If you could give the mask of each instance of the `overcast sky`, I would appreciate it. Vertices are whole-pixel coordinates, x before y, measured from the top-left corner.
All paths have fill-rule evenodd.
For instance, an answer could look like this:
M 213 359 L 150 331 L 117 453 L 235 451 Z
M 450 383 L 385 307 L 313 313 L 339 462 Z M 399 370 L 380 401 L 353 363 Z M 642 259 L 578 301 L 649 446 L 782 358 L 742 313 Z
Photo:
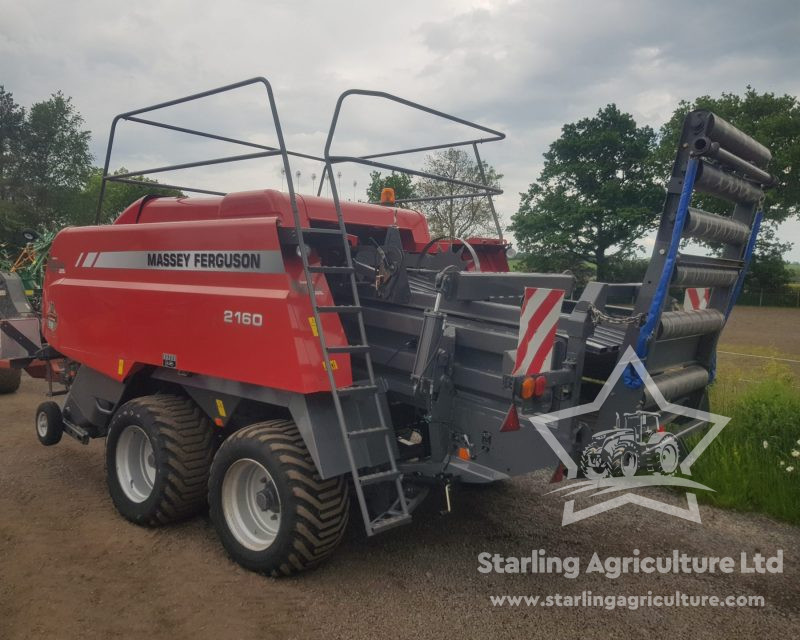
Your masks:
M 336 99 L 343 90 L 353 87 L 389 91 L 506 132 L 507 140 L 482 147 L 482 156 L 506 176 L 498 206 L 506 223 L 519 204 L 519 195 L 540 172 L 543 153 L 564 124 L 592 114 L 613 101 L 643 124 L 660 127 L 680 100 L 724 91 L 741 93 L 749 83 L 760 91 L 800 94 L 800 4 L 796 1 L 677 1 L 513 2 L 501 0 L 310 1 L 174 0 L 130 2 L 0 0 L 0 82 L 25 107 L 59 89 L 71 96 L 93 134 L 92 151 L 100 165 L 114 114 L 259 74 L 272 82 L 290 148 L 320 155 Z M 378 105 L 354 101 L 346 113 L 337 151 L 381 151 L 402 143 L 441 141 L 463 133 Z M 275 141 L 260 92 L 248 89 L 227 101 L 214 100 L 204 109 L 173 110 L 161 119 L 264 142 Z M 189 143 L 173 134 L 141 131 L 129 125 L 122 129 L 112 166 L 134 168 L 241 152 L 226 145 Z M 182 182 L 224 190 L 282 186 L 276 164 L 258 160 L 236 172 L 197 170 Z M 363 198 L 366 173 L 345 165 L 342 180 L 345 196 Z M 800 261 L 800 223 L 784 224 L 783 237 L 796 243 L 789 257 Z M 301 192 L 311 192 L 312 163 L 298 163 Z

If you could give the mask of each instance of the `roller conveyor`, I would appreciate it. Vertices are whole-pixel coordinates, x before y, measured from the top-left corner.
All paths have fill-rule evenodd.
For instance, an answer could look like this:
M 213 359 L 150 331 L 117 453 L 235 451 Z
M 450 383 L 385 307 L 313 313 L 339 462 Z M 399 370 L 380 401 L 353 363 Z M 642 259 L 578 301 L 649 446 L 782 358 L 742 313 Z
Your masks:
M 761 218 L 759 208 L 766 189 L 778 182 L 766 169 L 772 155 L 768 149 L 714 114 L 700 109 L 687 115 L 684 125 L 650 264 L 635 302 L 632 314 L 644 318 L 642 327 L 630 325 L 620 341 L 618 329 L 597 331 L 589 338 L 587 348 L 599 358 L 601 353 L 616 350 L 620 355 L 632 346 L 666 399 L 687 406 L 699 406 L 707 385 L 714 380 L 716 344 L 740 291 L 752 256 Z M 653 399 L 634 369 L 629 368 L 615 388 L 613 406 L 601 410 L 600 422 L 607 423 L 613 420 L 615 408 L 637 400 L 648 406 L 653 406 Z M 676 288 L 703 288 L 703 295 L 692 296 L 694 300 L 702 301 L 702 308 L 681 311 L 670 309 L 667 303 Z M 732 204 L 729 215 L 712 213 L 692 206 L 695 192 Z M 715 245 L 714 255 L 707 257 L 680 253 L 682 241 L 688 238 Z
M 721 216 L 690 207 L 688 211 L 687 220 L 684 229 L 684 236 L 715 243 L 728 243 L 741 245 L 747 242 L 750 235 L 750 228 L 743 223 Z

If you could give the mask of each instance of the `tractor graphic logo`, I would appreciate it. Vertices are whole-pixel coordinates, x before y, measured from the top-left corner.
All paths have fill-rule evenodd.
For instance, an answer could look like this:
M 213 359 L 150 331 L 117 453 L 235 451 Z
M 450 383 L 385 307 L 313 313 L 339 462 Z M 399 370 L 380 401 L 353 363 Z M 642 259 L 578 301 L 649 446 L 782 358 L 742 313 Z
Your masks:
M 701 522 L 696 492 L 714 490 L 689 478 L 692 465 L 727 424 L 729 418 L 709 412 L 682 406 L 667 401 L 632 348 L 628 348 L 594 400 L 586 404 L 528 418 L 538 432 L 557 455 L 566 470 L 567 479 L 575 479 L 549 493 L 565 497 L 562 527 L 628 504 L 635 504 L 697 523 Z M 636 371 L 656 404 L 659 411 L 639 411 L 617 415 L 615 424 L 609 428 L 595 433 L 579 454 L 579 459 L 574 459 L 557 438 L 552 428 L 560 421 L 598 413 L 629 365 Z M 681 433 L 671 433 L 662 422 L 663 415 L 686 417 L 706 424 L 704 436 L 688 451 Z M 686 508 L 645 494 L 649 488 L 667 486 L 685 490 Z M 575 507 L 577 496 L 588 498 L 590 505 L 582 508 Z
M 631 477 L 643 472 L 658 473 L 670 476 L 677 471 L 680 459 L 680 444 L 676 436 L 659 424 L 661 413 L 638 411 L 624 414 L 622 424 L 618 413 L 615 428 L 596 433 L 582 452 L 580 463 L 581 470 L 587 479 L 596 480 L 610 476 Z

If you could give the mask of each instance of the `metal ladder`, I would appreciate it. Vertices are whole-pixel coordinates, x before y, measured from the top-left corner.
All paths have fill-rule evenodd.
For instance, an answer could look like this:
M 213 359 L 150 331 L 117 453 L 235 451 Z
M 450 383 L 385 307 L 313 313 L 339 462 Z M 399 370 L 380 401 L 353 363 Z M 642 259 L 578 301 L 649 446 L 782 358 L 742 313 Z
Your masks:
M 506 136 L 500 132 L 384 92 L 353 89 L 342 92 L 336 104 L 323 153 L 325 166 L 319 184 L 319 196 L 327 177 L 334 203 L 339 229 L 333 231 L 340 234 L 345 258 L 343 266 L 312 266 L 308 264 L 304 233 L 319 233 L 323 230 L 301 229 L 296 206 L 293 200 L 296 230 L 301 251 L 306 280 L 310 283 L 312 274 L 316 273 L 345 275 L 349 278 L 353 304 L 346 306 L 318 307 L 312 290 L 310 294 L 324 359 L 329 364 L 329 353 L 343 353 L 364 355 L 368 377 L 364 384 L 343 388 L 337 388 L 331 366 L 326 365 L 335 407 L 353 478 L 356 492 L 368 535 L 372 535 L 381 531 L 410 521 L 410 504 L 403 491 L 402 474 L 398 469 L 394 454 L 393 431 L 390 426 L 390 418 L 384 414 L 382 396 L 374 375 L 352 258 L 333 166 L 342 163 L 351 163 L 431 179 L 464 187 L 472 191 L 454 197 L 487 197 L 500 235 L 502 231 L 496 217 L 491 196 L 503 194 L 501 189 L 487 185 L 477 144 L 501 140 Z M 346 99 L 355 96 L 384 100 L 452 122 L 479 132 L 479 137 L 436 145 L 389 151 L 361 156 L 332 155 L 331 149 L 342 107 Z M 384 158 L 461 146 L 472 146 L 481 174 L 481 183 L 474 183 L 387 163 Z M 328 347 L 320 319 L 322 313 L 346 313 L 354 315 L 358 325 L 359 344 L 336 347 Z M 372 394 L 380 424 L 351 430 L 346 426 L 341 400 L 355 394 Z M 353 439 L 382 438 L 386 451 L 388 469 L 361 475 L 351 445 Z M 370 514 L 364 494 L 364 487 L 380 483 L 393 484 L 396 496 L 389 509 L 375 517 Z M 417 202 L 421 199 L 410 198 L 402 202 Z M 288 165 L 285 170 L 290 179 Z
M 398 469 L 394 453 L 392 437 L 394 433 L 381 401 L 381 391 L 374 373 L 357 286 L 356 275 L 341 206 L 330 164 L 325 169 L 329 174 L 339 229 L 302 228 L 298 210 L 292 193 L 293 209 L 295 228 L 315 323 L 323 357 L 323 364 L 329 379 L 333 401 L 367 535 L 373 535 L 393 527 L 409 522 L 411 517 L 402 484 L 402 472 Z M 318 306 L 312 278 L 316 274 L 346 275 L 349 280 L 353 305 Z M 306 235 L 338 235 L 341 239 L 345 264 L 335 266 L 309 265 Z M 388 461 L 388 469 L 362 474 L 356 461 L 352 445 L 353 440 L 380 438 L 384 444 Z M 329 346 L 322 320 L 322 314 L 347 314 L 357 319 L 359 343 L 340 346 Z M 336 354 L 360 355 L 365 359 L 367 378 L 361 384 L 345 387 L 337 387 L 330 356 Z M 348 429 L 343 408 L 343 401 L 349 398 L 370 396 L 374 399 L 379 424 L 370 426 L 359 425 L 357 429 Z M 376 515 L 371 514 L 364 493 L 364 487 L 381 483 L 392 484 L 397 496 L 386 511 Z
M 687 114 L 677 156 L 667 190 L 667 196 L 650 264 L 635 304 L 634 315 L 641 314 L 644 320 L 642 327 L 633 325 L 628 329 L 620 354 L 632 345 L 649 371 L 655 372 L 654 381 L 666 399 L 689 398 L 689 405 L 698 406 L 707 385 L 714 380 L 716 344 L 741 290 L 754 249 L 762 216 L 760 209 L 765 189 L 777 182 L 765 169 L 771 157 L 769 150 L 711 112 L 701 110 Z M 689 311 L 664 310 L 670 287 L 710 287 L 712 291 L 707 308 Z M 734 204 L 730 217 L 691 208 L 692 196 L 696 191 Z M 687 238 L 715 243 L 723 247 L 719 257 L 703 257 L 680 253 L 680 241 Z M 642 381 L 630 366 L 617 389 L 618 393 L 643 396 L 645 407 L 654 403 L 648 392 L 642 392 Z

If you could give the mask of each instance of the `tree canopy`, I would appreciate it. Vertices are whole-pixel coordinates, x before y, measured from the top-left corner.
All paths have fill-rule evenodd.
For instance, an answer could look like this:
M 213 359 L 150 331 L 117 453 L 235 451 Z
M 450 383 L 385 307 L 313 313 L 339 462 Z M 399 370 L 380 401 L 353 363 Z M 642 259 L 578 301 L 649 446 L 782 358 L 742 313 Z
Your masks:
M 426 216 L 430 228 L 433 234 L 460 237 L 468 237 L 483 234 L 496 235 L 496 228 L 487 197 L 472 197 L 462 198 L 452 197 L 476 192 L 474 188 L 453 184 L 430 178 L 419 178 L 416 183 L 416 189 L 419 197 L 442 199 L 419 203 L 418 207 Z M 491 187 L 498 187 L 503 176 L 483 160 L 483 175 L 477 162 L 464 149 L 450 148 L 432 153 L 426 157 L 423 170 L 429 173 L 476 184 L 485 184 Z
M 90 224 L 94 222 L 103 170 L 92 166 L 92 156 L 89 149 L 90 132 L 84 129 L 84 121 L 71 99 L 58 92 L 26 109 L 16 103 L 12 94 L 0 86 L 0 244 L 7 244 L 11 250 L 20 244 L 18 231 L 24 228 L 53 231 L 65 226 Z M 135 180 L 142 185 L 111 182 L 107 183 L 100 222 L 109 222 L 134 201 L 147 194 L 181 196 L 179 191 L 161 188 L 156 181 L 142 177 Z
M 610 104 L 598 111 L 596 116 L 565 125 L 559 138 L 551 144 L 544 156 L 544 167 L 539 177 L 521 197 L 520 210 L 513 216 L 511 228 L 533 269 L 555 265 L 577 271 L 586 263 L 593 265 L 599 280 L 608 279 L 610 261 L 630 258 L 635 252 L 635 242 L 655 227 L 659 219 L 658 211 L 663 200 L 663 190 L 656 177 L 654 158 L 657 142 L 656 133 L 648 126 L 639 127 L 631 115 L 620 111 L 615 104 Z
M 381 190 L 385 187 L 394 187 L 397 199 L 414 198 L 437 198 L 436 200 L 399 205 L 419 210 L 425 214 L 432 234 L 461 237 L 468 237 L 483 234 L 497 234 L 494 219 L 486 197 L 464 198 L 452 197 L 476 192 L 474 189 L 430 178 L 419 178 L 415 180 L 407 174 L 393 172 L 385 176 L 374 170 L 366 193 L 370 202 L 379 202 Z M 422 168 L 425 172 L 475 184 L 484 184 L 481 169 L 473 158 L 464 149 L 450 148 L 427 155 Z M 487 185 L 497 188 L 503 176 L 484 161 L 483 169 Z
M 27 111 L 16 104 L 11 93 L 0 87 L 0 167 L 0 195 L 4 225 L 13 227 L 23 222 L 31 228 L 59 225 L 75 202 L 75 194 L 84 186 L 92 167 L 92 158 L 89 148 L 90 132 L 83 129 L 84 122 L 71 100 L 60 92 L 53 93 L 47 100 L 33 104 Z

